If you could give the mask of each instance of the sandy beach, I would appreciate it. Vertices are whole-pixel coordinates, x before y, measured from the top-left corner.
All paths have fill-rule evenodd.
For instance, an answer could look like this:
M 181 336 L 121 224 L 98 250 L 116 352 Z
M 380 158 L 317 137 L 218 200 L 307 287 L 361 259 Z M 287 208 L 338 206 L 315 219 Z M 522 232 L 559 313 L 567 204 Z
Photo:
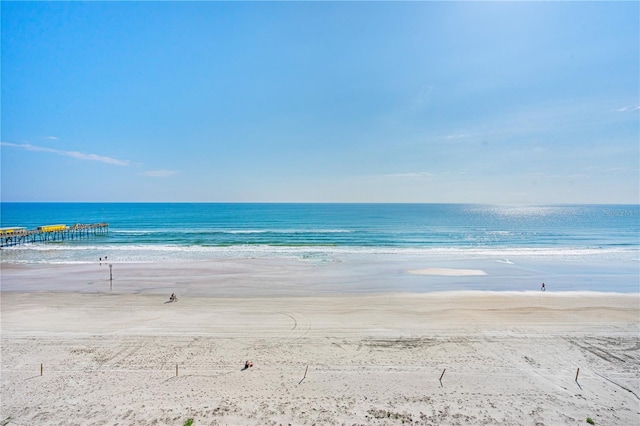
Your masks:
M 178 293 L 179 301 L 167 304 L 170 287 L 150 285 L 144 292 L 121 286 L 109 292 L 102 268 L 99 289 L 74 284 L 74 267 L 59 266 L 59 273 L 38 291 L 31 285 L 51 272 L 46 268 L 3 267 L 1 311 L 1 419 L 4 425 L 131 425 L 182 425 L 191 417 L 195 425 L 336 424 L 391 424 L 455 425 L 460 424 L 538 425 L 585 424 L 587 417 L 602 425 L 630 425 L 640 423 L 640 299 L 638 294 L 571 292 L 475 292 L 304 294 L 294 297 L 279 294 L 263 295 L 250 279 L 243 288 L 244 296 L 232 291 L 205 291 L 203 271 L 192 272 L 194 285 Z M 141 265 L 130 267 L 130 274 L 151 275 L 150 268 L 167 282 L 190 281 L 178 267 L 167 266 L 160 271 Z M 243 370 L 246 360 L 253 362 L 253 367 Z M 17 290 L 17 281 L 26 283 L 22 291 Z

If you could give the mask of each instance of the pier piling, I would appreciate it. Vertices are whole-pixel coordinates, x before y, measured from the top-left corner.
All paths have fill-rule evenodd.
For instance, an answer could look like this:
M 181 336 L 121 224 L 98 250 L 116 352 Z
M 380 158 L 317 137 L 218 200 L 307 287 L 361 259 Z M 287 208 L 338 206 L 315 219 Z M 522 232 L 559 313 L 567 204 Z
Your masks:
M 60 225 L 55 225 L 41 226 L 32 230 L 28 230 L 25 228 L 0 228 L 0 248 L 14 246 L 22 244 L 55 241 L 62 241 L 70 239 L 83 238 L 108 233 L 108 223 L 95 223 L 93 224 L 77 224 L 72 226 Z

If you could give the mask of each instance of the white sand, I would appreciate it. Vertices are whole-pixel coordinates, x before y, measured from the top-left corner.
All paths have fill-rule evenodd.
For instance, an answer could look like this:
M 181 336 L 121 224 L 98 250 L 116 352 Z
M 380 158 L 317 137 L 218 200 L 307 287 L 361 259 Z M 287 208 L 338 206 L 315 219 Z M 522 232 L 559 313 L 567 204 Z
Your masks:
M 180 295 L 177 303 L 166 303 L 170 291 L 159 294 L 52 292 L 56 285 L 49 283 L 48 292 L 3 292 L 1 303 L 1 424 L 28 425 L 62 424 L 181 425 L 191 417 L 195 425 L 338 424 L 470 424 L 538 425 L 583 424 L 588 416 L 598 425 L 640 425 L 640 298 L 639 294 L 474 292 L 285 297 L 221 297 Z M 246 359 L 254 361 L 254 367 L 240 371 Z

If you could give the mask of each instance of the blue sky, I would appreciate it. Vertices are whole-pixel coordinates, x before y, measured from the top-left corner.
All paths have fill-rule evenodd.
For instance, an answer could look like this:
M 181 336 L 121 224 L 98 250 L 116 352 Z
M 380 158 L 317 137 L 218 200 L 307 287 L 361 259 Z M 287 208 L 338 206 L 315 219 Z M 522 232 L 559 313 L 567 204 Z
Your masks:
M 1 2 L 2 46 L 1 201 L 438 202 L 547 204 L 560 203 L 639 203 L 640 129 L 640 7 L 638 2 L 167 2 Z

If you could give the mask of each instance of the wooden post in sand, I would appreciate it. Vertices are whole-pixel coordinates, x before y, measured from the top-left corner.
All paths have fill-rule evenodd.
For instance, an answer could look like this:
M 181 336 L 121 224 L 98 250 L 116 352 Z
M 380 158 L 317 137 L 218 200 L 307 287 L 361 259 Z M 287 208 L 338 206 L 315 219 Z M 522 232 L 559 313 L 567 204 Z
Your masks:
M 176 364 L 176 377 L 178 377 L 178 364 Z
M 112 264 L 109 264 L 110 274 L 110 290 L 112 290 Z
M 441 382 L 446 370 L 446 368 L 445 368 L 442 373 L 439 379 L 440 383 Z
M 40 376 L 43 376 L 43 365 L 41 362 L 40 369 Z
M 308 366 L 307 364 L 303 378 L 300 380 L 299 384 L 300 384 L 305 380 L 308 370 Z
M 577 383 L 578 379 L 580 368 L 577 368 L 577 370 L 575 380 Z

